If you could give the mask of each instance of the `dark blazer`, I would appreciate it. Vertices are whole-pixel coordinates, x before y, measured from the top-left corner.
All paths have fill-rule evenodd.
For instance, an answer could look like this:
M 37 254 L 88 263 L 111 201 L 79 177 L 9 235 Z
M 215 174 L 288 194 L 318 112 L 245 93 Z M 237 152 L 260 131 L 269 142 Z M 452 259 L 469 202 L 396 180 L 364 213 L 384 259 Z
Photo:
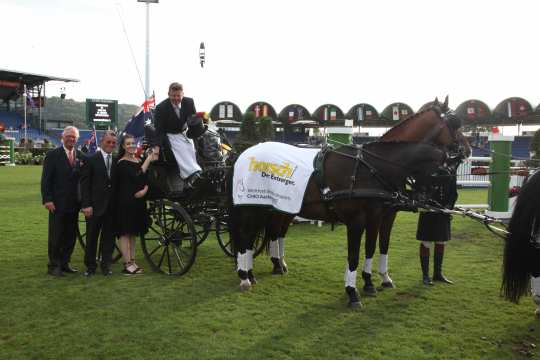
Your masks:
M 98 151 L 89 157 L 82 169 L 81 176 L 81 184 L 82 208 L 92 207 L 94 216 L 100 216 L 104 214 L 112 203 L 115 189 L 115 182 L 117 158 L 114 155 L 111 160 L 111 178 L 108 177 L 105 162 L 101 151 Z
M 184 97 L 182 98 L 180 112 L 180 117 L 178 118 L 169 99 L 167 98 L 156 106 L 154 117 L 156 132 L 156 140 L 157 144 L 161 145 L 164 143 L 167 133 L 177 134 L 182 132 L 186 127 L 188 118 L 196 113 L 194 102 L 192 98 Z
M 44 160 L 43 169 L 41 180 L 41 191 L 43 204 L 53 201 L 56 211 L 65 213 L 78 212 L 80 208 L 78 192 L 80 173 L 81 168 L 86 158 L 84 154 L 76 149 L 75 154 L 75 164 L 72 168 L 62 145 L 61 146 L 48 152 Z

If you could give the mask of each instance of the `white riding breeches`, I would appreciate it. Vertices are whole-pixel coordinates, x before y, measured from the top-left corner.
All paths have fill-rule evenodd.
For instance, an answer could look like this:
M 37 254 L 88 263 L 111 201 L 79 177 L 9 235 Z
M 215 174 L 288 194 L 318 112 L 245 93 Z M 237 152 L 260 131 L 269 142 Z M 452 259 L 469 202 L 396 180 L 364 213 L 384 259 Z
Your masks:
M 196 153 L 194 145 L 193 140 L 188 138 L 185 134 L 182 133 L 178 134 L 167 134 L 171 147 L 173 153 L 179 168 L 180 172 L 180 176 L 183 180 L 189 177 L 189 176 L 197 171 L 201 171 L 201 168 L 198 164 L 196 158 Z

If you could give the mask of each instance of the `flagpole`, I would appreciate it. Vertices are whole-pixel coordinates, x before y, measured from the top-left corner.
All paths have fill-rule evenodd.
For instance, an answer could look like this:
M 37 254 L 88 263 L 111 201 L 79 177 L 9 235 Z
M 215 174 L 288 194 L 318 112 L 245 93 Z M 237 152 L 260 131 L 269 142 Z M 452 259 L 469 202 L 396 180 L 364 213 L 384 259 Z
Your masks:
M 28 144 L 27 131 L 27 87 L 25 83 L 24 86 L 24 97 L 23 95 L 24 101 L 24 106 L 23 104 L 24 110 L 24 132 L 25 144 L 25 148 L 28 148 Z

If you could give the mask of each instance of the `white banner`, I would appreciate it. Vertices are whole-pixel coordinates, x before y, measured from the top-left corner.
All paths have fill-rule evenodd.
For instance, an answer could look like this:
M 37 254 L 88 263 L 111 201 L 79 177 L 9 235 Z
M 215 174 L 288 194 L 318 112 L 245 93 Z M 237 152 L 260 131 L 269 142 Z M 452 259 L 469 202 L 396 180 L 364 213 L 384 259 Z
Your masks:
M 313 171 L 313 160 L 320 149 L 312 149 L 300 148 L 277 142 L 265 142 L 249 148 L 241 154 L 234 166 L 233 187 L 233 205 L 269 205 L 280 211 L 292 214 L 296 214 L 300 212 L 306 187 Z

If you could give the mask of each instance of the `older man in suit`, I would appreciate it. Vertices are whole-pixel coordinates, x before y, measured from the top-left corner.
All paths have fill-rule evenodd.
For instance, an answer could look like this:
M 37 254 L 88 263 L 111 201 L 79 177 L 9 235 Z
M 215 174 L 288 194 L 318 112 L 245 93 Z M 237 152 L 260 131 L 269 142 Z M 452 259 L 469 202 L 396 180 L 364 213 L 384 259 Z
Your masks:
M 157 142 L 160 146 L 169 143 L 179 168 L 181 178 L 184 179 L 189 187 L 195 187 L 197 182 L 200 178 L 201 168 L 197 162 L 195 149 L 193 140 L 188 137 L 186 133 L 187 127 L 187 120 L 196 113 L 194 102 L 192 98 L 184 97 L 183 86 L 175 82 L 169 85 L 168 98 L 157 105 L 155 112 L 155 122 Z
M 88 158 L 82 170 L 81 180 L 82 210 L 87 220 L 85 263 L 87 269 L 84 275 L 91 276 L 95 274 L 97 267 L 96 257 L 98 238 L 100 238 L 101 260 L 101 268 L 103 275 L 107 276 L 112 274 L 110 266 L 112 262 L 112 253 L 114 249 L 114 218 L 115 204 L 114 197 L 115 187 L 116 161 L 112 154 L 117 142 L 116 134 L 112 131 L 106 131 L 103 135 L 100 142 L 100 150 Z
M 76 127 L 67 126 L 62 133 L 62 146 L 48 152 L 45 158 L 41 180 L 41 190 L 43 206 L 49 211 L 48 254 L 49 259 L 48 268 L 48 274 L 59 277 L 67 273 L 74 273 L 78 271 L 69 265 L 75 243 L 80 205 L 78 197 L 78 189 L 80 169 L 84 161 L 83 154 L 74 148 L 80 133 Z

